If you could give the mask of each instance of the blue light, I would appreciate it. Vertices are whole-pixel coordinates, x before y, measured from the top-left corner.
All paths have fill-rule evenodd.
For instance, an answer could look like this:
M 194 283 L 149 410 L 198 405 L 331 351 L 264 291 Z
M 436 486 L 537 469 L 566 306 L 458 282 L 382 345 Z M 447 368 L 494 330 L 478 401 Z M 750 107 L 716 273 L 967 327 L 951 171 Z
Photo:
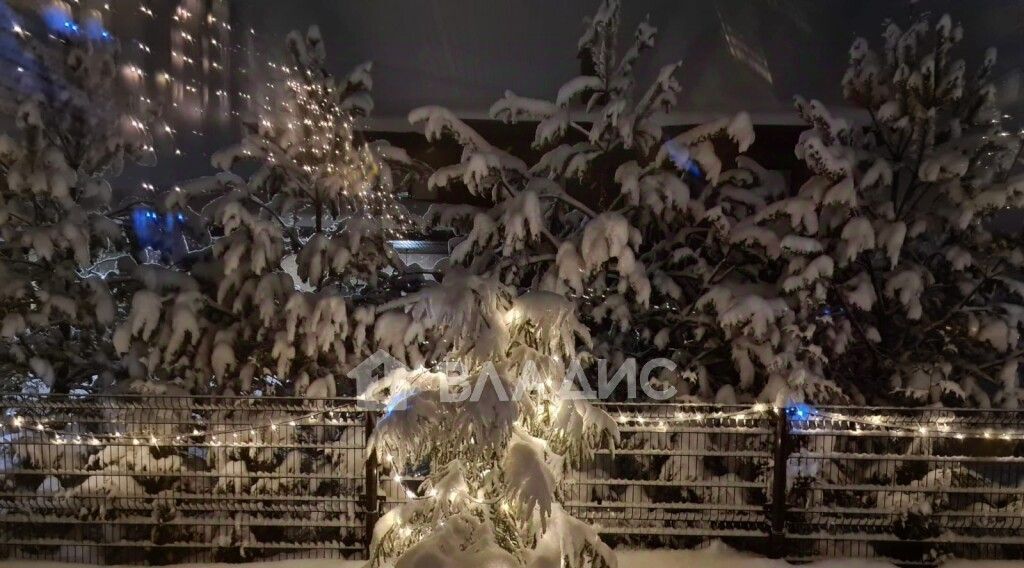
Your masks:
M 158 232 L 157 228 L 153 226 L 152 219 L 156 214 L 144 208 L 135 208 L 132 213 L 132 227 L 138 241 L 143 247 L 149 246 L 155 242 Z
M 698 178 L 702 177 L 702 172 L 698 163 L 692 159 L 688 148 L 683 147 L 674 140 L 670 140 L 665 143 L 664 147 L 670 158 L 677 168 L 684 172 L 688 173 L 692 176 Z
M 110 33 L 105 29 L 100 21 L 95 19 L 93 19 L 86 22 L 85 27 L 85 34 L 90 40 L 99 41 L 109 41 L 112 37 Z
M 132 227 L 138 243 L 142 248 L 151 248 L 159 250 L 168 249 L 172 241 L 180 237 L 181 226 L 186 219 L 182 212 L 172 212 L 161 214 L 151 209 L 144 207 L 140 207 L 132 210 Z
M 64 37 L 76 37 L 83 33 L 86 38 L 93 41 L 111 41 L 113 36 L 104 28 L 101 21 L 92 19 L 84 23 L 84 28 L 74 21 L 70 13 L 54 5 L 41 10 L 41 18 L 48 29 L 56 35 Z
M 77 35 L 79 29 L 77 24 L 73 22 L 69 13 L 55 6 L 49 6 L 41 11 L 41 17 L 46 26 L 53 32 L 59 35 L 70 36 Z
M 789 416 L 790 420 L 799 421 L 805 421 L 810 419 L 818 414 L 817 410 L 811 406 L 805 403 L 795 403 L 786 407 L 786 414 Z
M 845 309 L 841 306 L 835 306 L 835 307 L 825 304 L 820 307 L 818 313 L 818 318 L 826 318 L 841 317 L 845 315 L 846 313 Z

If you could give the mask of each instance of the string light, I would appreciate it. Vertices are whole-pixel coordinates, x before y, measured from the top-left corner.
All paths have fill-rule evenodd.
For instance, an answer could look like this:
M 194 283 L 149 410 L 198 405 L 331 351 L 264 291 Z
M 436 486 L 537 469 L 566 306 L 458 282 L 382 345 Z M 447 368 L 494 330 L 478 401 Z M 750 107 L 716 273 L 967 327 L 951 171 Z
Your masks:
M 844 430 L 851 435 L 861 435 L 874 431 L 893 431 L 905 435 L 927 438 L 936 437 L 950 437 L 958 440 L 977 439 L 1024 440 L 1024 430 L 1009 430 L 995 431 L 990 428 L 970 428 L 955 424 L 956 419 L 951 417 L 940 418 L 935 426 L 900 423 L 898 414 L 889 416 L 878 414 L 866 416 L 853 416 L 833 411 L 814 409 L 803 404 L 785 408 L 787 419 L 798 426 L 790 430 L 796 434 L 824 431 L 841 434 Z M 732 420 L 738 422 L 777 410 L 764 403 L 758 403 L 745 410 L 705 413 L 679 411 L 671 418 L 659 420 L 653 423 L 653 429 L 663 430 L 670 426 L 691 423 L 703 424 L 716 420 Z M 622 425 L 633 423 L 641 427 L 652 424 L 651 418 L 636 414 L 619 413 L 615 420 Z M 843 423 L 850 425 L 838 431 L 835 426 Z
M 266 94 L 261 97 L 267 102 L 258 104 L 263 110 L 257 117 L 258 131 L 253 136 L 258 158 L 280 167 L 296 186 L 306 188 L 307 192 L 381 221 L 382 231 L 387 238 L 395 238 L 417 230 L 415 223 L 401 208 L 393 194 L 383 190 L 381 172 L 384 168 L 368 143 L 357 143 L 352 115 L 339 100 L 336 86 L 314 70 L 268 61 L 266 67 L 278 74 L 277 78 L 266 83 L 269 93 L 281 93 L 274 101 Z M 281 137 L 298 142 L 281 145 Z M 240 94 L 241 98 L 251 101 L 250 95 Z
M 654 426 L 659 429 L 666 429 L 670 423 L 674 424 L 695 423 L 704 423 L 710 420 L 727 420 L 731 419 L 737 421 L 750 419 L 754 415 L 764 414 L 772 410 L 770 406 L 759 402 L 748 409 L 729 412 L 722 411 L 709 413 L 696 412 L 676 412 L 673 417 L 659 420 Z M 642 426 L 652 419 L 638 414 L 632 416 L 621 412 L 616 419 L 620 424 L 627 424 L 633 422 Z
M 901 423 L 899 415 L 887 415 L 854 416 L 826 410 L 814 410 L 808 415 L 792 421 L 802 425 L 798 428 L 793 428 L 793 432 L 798 434 L 819 431 L 842 433 L 833 427 L 835 423 L 850 423 L 853 429 L 848 431 L 855 435 L 862 435 L 866 432 L 875 431 L 883 431 L 923 438 L 954 438 L 958 440 L 979 439 L 1024 440 L 1024 430 L 1004 430 L 996 432 L 989 428 L 954 427 L 955 418 L 942 417 L 934 427 L 926 425 Z M 833 424 L 821 424 L 822 422 L 833 423 Z
M 333 413 L 346 411 L 346 407 L 336 407 L 304 414 L 300 417 L 269 421 L 259 426 L 246 425 L 242 427 L 203 432 L 194 427 L 189 437 L 205 436 L 210 438 L 211 445 L 221 445 L 220 439 L 229 437 L 235 441 L 230 444 L 234 446 L 258 446 L 263 445 L 261 441 L 242 441 L 237 434 L 246 433 L 253 437 L 261 430 L 277 431 L 281 425 L 297 426 L 299 422 L 305 421 L 315 426 L 325 426 L 330 425 L 339 426 L 348 424 L 345 420 L 333 417 Z M 181 445 L 185 438 L 181 435 L 158 436 L 152 432 L 131 437 L 129 442 L 134 446 L 147 445 L 151 447 Z M 41 422 L 37 422 L 31 428 L 27 427 L 23 416 L 15 415 L 10 418 L 10 426 L 19 431 L 29 429 L 52 435 L 50 442 L 55 445 L 61 445 L 69 443 L 61 431 L 46 426 Z M 98 433 L 89 434 L 89 439 L 85 440 L 78 436 L 71 440 L 73 444 L 82 444 L 97 445 L 121 440 L 124 436 L 119 430 L 110 434 Z

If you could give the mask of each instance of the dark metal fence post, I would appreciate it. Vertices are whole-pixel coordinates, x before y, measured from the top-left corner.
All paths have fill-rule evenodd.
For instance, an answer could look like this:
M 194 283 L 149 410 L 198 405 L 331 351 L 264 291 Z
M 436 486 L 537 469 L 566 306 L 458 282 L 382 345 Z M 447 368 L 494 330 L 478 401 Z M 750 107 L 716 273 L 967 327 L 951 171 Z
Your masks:
M 773 481 L 772 479 L 772 494 L 770 506 L 770 534 L 768 540 L 768 557 L 773 558 L 780 558 L 784 556 L 786 551 L 786 526 L 787 464 L 790 448 L 788 423 L 785 408 L 778 408 L 773 414 L 775 421 Z
M 365 519 L 365 546 L 367 557 L 369 557 L 371 543 L 374 528 L 379 517 L 380 507 L 378 491 L 378 465 L 375 451 L 370 451 L 367 456 L 365 464 L 365 482 L 364 487 L 365 491 L 364 500 L 366 514 Z M 374 410 L 365 410 L 365 434 L 364 445 L 368 445 L 376 423 L 376 414 Z

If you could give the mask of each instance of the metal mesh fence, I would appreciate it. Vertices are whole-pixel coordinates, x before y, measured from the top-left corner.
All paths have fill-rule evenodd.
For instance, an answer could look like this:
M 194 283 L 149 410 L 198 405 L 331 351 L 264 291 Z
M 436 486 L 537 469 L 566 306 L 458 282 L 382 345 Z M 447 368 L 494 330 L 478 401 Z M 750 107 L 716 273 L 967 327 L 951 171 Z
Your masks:
M 933 564 L 948 557 L 1024 559 L 1024 411 L 873 408 L 832 408 L 789 422 L 791 451 L 788 461 L 787 556 L 801 560 L 825 557 L 885 557 L 903 564 Z
M 561 495 L 569 512 L 594 524 L 612 546 L 685 548 L 718 538 L 738 548 L 800 560 L 828 557 L 880 557 L 906 564 L 933 564 L 947 557 L 1024 559 L 1024 411 L 830 408 L 780 414 L 767 408 L 711 405 L 602 403 L 602 407 L 618 420 L 622 439 L 615 450 L 602 450 L 566 476 Z M 108 564 L 149 564 L 294 558 L 365 558 L 369 530 L 379 512 L 402 503 L 427 471 L 405 472 L 398 482 L 389 468 L 366 458 L 366 440 L 376 416 L 347 399 L 184 397 L 155 395 L 81 396 L 0 395 L 0 558 L 28 558 Z
M 749 407 L 619 403 L 603 405 L 605 410 L 618 420 L 621 439 L 616 450 L 599 450 L 593 460 L 570 475 L 566 491 L 567 511 L 596 525 L 604 538 L 610 543 L 631 546 L 685 548 L 713 538 L 722 539 L 738 547 L 761 550 L 769 528 L 765 505 L 769 497 L 772 475 L 773 423 L 768 414 L 749 412 Z
M 5 420 L 0 449 L 0 554 L 10 558 L 32 558 L 94 563 L 156 563 L 248 560 L 272 557 L 337 558 L 363 554 L 366 520 L 364 506 L 366 415 L 350 401 L 277 398 L 218 398 L 147 395 L 139 396 L 41 397 L 7 396 L 0 399 Z

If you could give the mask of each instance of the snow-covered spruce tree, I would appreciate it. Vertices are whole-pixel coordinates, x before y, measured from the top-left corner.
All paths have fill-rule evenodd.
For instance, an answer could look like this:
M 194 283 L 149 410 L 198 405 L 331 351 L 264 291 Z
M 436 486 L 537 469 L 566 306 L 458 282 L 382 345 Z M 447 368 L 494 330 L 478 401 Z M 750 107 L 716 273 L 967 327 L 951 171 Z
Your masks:
M 724 168 L 714 145 L 749 147 L 754 135 L 746 114 L 700 126 L 662 144 L 661 114 L 674 106 L 679 85 L 673 75 L 679 64 L 667 65 L 648 89 L 634 99 L 633 65 L 642 51 L 653 46 L 655 28 L 643 22 L 625 52 L 618 52 L 619 3 L 603 2 L 578 43 L 584 74 L 565 83 L 554 102 L 507 94 L 490 109 L 499 120 L 538 120 L 535 147 L 548 150 L 533 165 L 494 146 L 445 108 L 427 106 L 410 113 L 412 123 L 423 123 L 428 139 L 450 136 L 464 148 L 460 162 L 437 170 L 428 182 L 434 186 L 462 185 L 490 202 L 490 206 L 433 206 L 427 220 L 461 233 L 441 283 L 395 302 L 376 321 L 386 323 L 394 354 L 408 348 L 409 362 L 429 368 L 393 375 L 375 392 L 392 406 L 375 433 L 375 449 L 400 472 L 407 466 L 429 469 L 428 481 L 410 502 L 384 517 L 375 531 L 372 556 L 377 563 L 399 557 L 399 566 L 439 565 L 441 554 L 463 552 L 474 561 L 494 553 L 510 565 L 555 566 L 580 560 L 581 544 L 598 542 L 573 521 L 555 503 L 538 512 L 530 503 L 544 503 L 558 494 L 559 469 L 536 473 L 537 485 L 523 486 L 516 464 L 524 453 L 533 464 L 572 450 L 582 441 L 589 448 L 606 426 L 607 414 L 587 403 L 569 400 L 558 388 L 569 361 L 549 361 L 559 350 L 545 347 L 550 330 L 541 321 L 580 322 L 595 344 L 579 354 L 584 362 L 594 354 L 608 358 L 611 372 L 625 357 L 671 356 L 683 369 L 672 381 L 696 398 L 754 399 L 755 356 L 769 369 L 778 351 L 790 354 L 780 365 L 788 369 L 801 363 L 799 336 L 784 328 L 791 315 L 779 298 L 770 272 L 780 247 L 762 244 L 752 216 L 780 189 L 779 179 L 743 157 L 734 169 Z M 539 389 L 517 404 L 440 403 L 445 384 L 457 382 L 442 361 L 453 361 L 474 378 L 487 358 L 498 361 L 493 372 L 505 389 L 523 367 L 539 369 Z M 524 356 L 517 341 L 533 347 Z M 571 434 L 594 431 L 581 441 Z M 558 459 L 560 468 L 579 461 Z M 563 539 L 561 550 L 546 548 Z M 642 464 L 656 472 L 659 462 Z M 634 497 L 605 495 L 619 501 Z M 532 312 L 541 303 L 546 314 Z
M 400 149 L 362 140 L 353 121 L 371 110 L 369 64 L 364 64 L 340 82 L 325 72 L 323 40 L 315 26 L 304 35 L 293 32 L 287 39 L 288 62 L 280 66 L 283 76 L 270 84 L 274 102 L 258 118 L 246 123 L 242 142 L 216 154 L 212 162 L 223 171 L 215 176 L 187 183 L 163 197 L 161 214 L 183 216 L 190 227 L 190 249 L 183 266 L 140 265 L 135 269 L 142 286 L 132 298 L 131 309 L 112 337 L 134 380 L 121 388 L 147 393 L 159 388 L 190 394 L 297 396 L 316 399 L 354 393 L 342 375 L 369 350 L 374 303 L 384 300 L 401 279 L 400 263 L 386 241 L 412 226 L 394 196 L 396 172 L 405 175 L 408 160 Z M 195 441 L 218 443 L 199 466 L 220 474 L 209 489 L 215 493 L 259 495 L 328 495 L 340 498 L 359 490 L 354 479 L 362 476 L 363 460 L 355 451 L 282 451 L 266 445 L 313 444 L 336 441 L 349 449 L 361 439 L 363 423 L 338 416 L 344 425 L 288 424 L 288 409 L 269 409 L 257 399 L 204 417 L 209 424 L 286 422 L 280 426 L 239 433 L 228 440 L 214 440 L 200 433 Z M 355 539 L 346 529 L 304 530 L 296 518 L 297 528 L 249 528 L 225 524 L 203 537 L 223 545 L 218 558 L 239 558 L 258 550 L 257 542 Z M 324 515 L 332 520 L 356 519 L 354 500 Z M 258 472 L 276 472 L 290 480 L 255 479 Z M 216 513 L 225 520 L 242 513 Z
M 39 38 L 17 28 L 15 32 L 27 58 L 17 92 L 24 93 L 12 122 L 17 131 L 0 137 L 0 369 L 3 391 L 66 392 L 104 389 L 121 375 L 121 367 L 110 343 L 112 329 L 125 308 L 132 289 L 132 275 L 117 271 L 122 259 L 131 257 L 132 248 L 128 225 L 130 209 L 113 203 L 113 185 L 126 164 L 152 165 L 155 157 L 150 132 L 156 116 L 134 81 L 124 79 L 129 66 L 122 66 L 118 46 L 109 39 L 74 30 L 97 29 L 91 15 L 71 28 L 71 14 L 64 14 L 70 24 L 62 38 Z M 9 435 L 8 453 L 0 457 L 17 471 L 0 478 L 5 490 L 49 495 L 61 492 L 68 500 L 36 512 L 36 503 L 22 502 L 23 512 L 37 518 L 48 514 L 48 524 L 7 525 L 7 539 L 53 533 L 53 519 L 110 517 L 139 486 L 132 478 L 102 473 L 82 479 L 27 473 L 45 470 L 77 470 L 88 466 L 94 456 L 88 446 L 51 444 L 54 433 L 26 429 Z M 147 531 L 77 524 L 66 528 L 88 539 L 107 538 L 114 540 L 132 538 Z M 48 423 L 69 440 L 88 433 L 94 420 Z M 79 499 L 80 495 L 109 494 L 110 500 Z M 100 555 L 74 557 L 82 561 L 101 561 Z M 58 548 L 37 550 L 45 555 Z M 40 421 L 53 418 L 41 412 Z
M 696 399 L 713 400 L 723 386 L 722 399 L 753 398 L 765 382 L 752 380 L 760 369 L 751 358 L 769 367 L 773 351 L 785 350 L 784 314 L 769 271 L 780 251 L 777 241 L 759 242 L 762 231 L 751 218 L 783 187 L 780 179 L 743 156 L 729 169 L 715 151 L 735 145 L 743 152 L 753 141 L 753 131 L 746 113 L 693 128 L 664 144 L 660 123 L 664 112 L 674 107 L 679 86 L 674 76 L 678 63 L 662 68 L 653 84 L 634 101 L 633 65 L 640 53 L 653 45 L 655 29 L 646 23 L 640 25 L 629 48 L 620 56 L 615 46 L 619 24 L 618 3 L 604 2 L 579 43 L 584 74 L 563 84 L 554 103 L 507 94 L 490 109 L 497 119 L 539 121 L 534 146 L 547 151 L 532 166 L 496 148 L 443 108 L 427 107 L 412 112 L 410 120 L 424 123 L 429 139 L 451 134 L 464 148 L 461 163 L 439 169 L 429 180 L 432 185 L 460 184 L 493 202 L 492 207 L 440 206 L 432 208 L 427 219 L 454 228 L 466 237 L 453 249 L 452 262 L 477 272 L 490 271 L 519 289 L 538 288 L 564 294 L 577 304 L 580 317 L 593 331 L 596 353 L 617 363 L 627 356 L 669 356 L 682 368 L 675 386 Z M 587 126 L 577 120 L 592 118 Z
M 126 355 L 136 378 L 174 379 L 190 392 L 335 395 L 335 376 L 346 369 L 352 357 L 366 351 L 366 327 L 372 324 L 372 309 L 359 309 L 362 304 L 386 298 L 389 279 L 401 277 L 392 270 L 401 264 L 385 242 L 412 225 L 394 196 L 393 165 L 409 162 L 402 150 L 380 143 L 360 141 L 353 120 L 371 110 L 369 64 L 363 64 L 340 82 L 324 69 L 325 49 L 315 26 L 304 36 L 293 31 L 287 42 L 288 64 L 281 66 L 284 76 L 272 84 L 275 104 L 245 126 L 244 140 L 212 157 L 221 174 L 182 185 L 162 199 L 165 212 L 182 214 L 199 228 L 188 268 L 145 266 L 144 288 L 135 295 L 128 318 L 114 336 L 116 348 Z M 231 170 L 240 166 L 253 173 L 244 178 Z
M 145 99 L 134 94 L 122 79 L 116 43 L 76 34 L 57 40 L 38 39 L 22 31 L 18 39 L 31 60 L 31 69 L 21 75 L 23 97 L 14 118 L 16 132 L 0 138 L 0 375 L 19 384 L 4 384 L 5 388 L 21 389 L 29 381 L 39 381 L 32 389 L 64 391 L 92 383 L 98 375 L 108 383 L 117 366 L 109 348 L 109 331 L 118 314 L 118 278 L 105 278 L 114 263 L 108 261 L 129 251 L 123 216 L 112 210 L 112 182 L 126 162 L 150 164 L 155 160 L 149 128 L 153 114 L 139 106 Z
M 995 50 L 989 50 L 974 73 L 954 54 L 963 32 L 947 15 L 933 23 L 925 16 L 904 30 L 888 22 L 881 51 L 872 50 L 865 39 L 857 39 L 850 49 L 851 63 L 843 81 L 845 97 L 871 119 L 863 128 L 832 115 L 820 102 L 797 99 L 798 109 L 812 127 L 802 135 L 796 151 L 814 174 L 794 197 L 773 203 L 764 223 L 782 232 L 782 247 L 793 250 L 783 285 L 823 354 L 825 376 L 857 401 L 1017 407 L 1021 399 L 1018 375 L 1024 284 L 1019 279 L 1023 255 L 1018 235 L 1001 234 L 987 222 L 995 211 L 1024 204 L 1024 177 L 1015 174 L 1024 137 L 1004 131 L 989 77 L 995 63 Z

